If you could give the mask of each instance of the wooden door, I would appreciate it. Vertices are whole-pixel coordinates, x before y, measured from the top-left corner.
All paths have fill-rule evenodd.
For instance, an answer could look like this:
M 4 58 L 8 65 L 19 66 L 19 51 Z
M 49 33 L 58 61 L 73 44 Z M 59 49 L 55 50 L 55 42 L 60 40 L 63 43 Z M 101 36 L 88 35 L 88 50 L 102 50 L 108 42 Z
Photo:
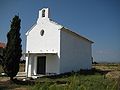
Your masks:
M 46 70 L 46 56 L 41 56 L 37 57 L 37 74 L 45 74 Z

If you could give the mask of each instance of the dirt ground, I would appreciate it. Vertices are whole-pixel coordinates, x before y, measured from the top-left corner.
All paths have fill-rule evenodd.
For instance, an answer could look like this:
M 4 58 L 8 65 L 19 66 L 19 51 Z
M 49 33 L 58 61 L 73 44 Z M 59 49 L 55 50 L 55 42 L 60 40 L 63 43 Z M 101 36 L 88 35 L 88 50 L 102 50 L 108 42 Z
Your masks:
M 27 90 L 29 89 L 25 86 L 21 85 L 13 84 L 10 82 L 8 77 L 0 77 L 0 90 Z
M 0 90 L 28 90 L 28 87 L 26 85 L 22 85 L 12 84 L 9 82 L 9 77 L 2 76 L 0 75 Z M 24 64 L 20 64 L 20 69 L 19 70 L 20 72 L 24 72 L 25 70 L 25 65 Z M 0 74 L 3 72 L 2 66 L 0 64 Z
M 29 85 L 28 84 L 30 83 L 26 82 L 23 82 L 21 78 L 16 78 L 19 80 L 14 83 L 11 83 L 10 80 L 10 78 L 5 76 L 0 76 L 0 90 L 29 90 Z

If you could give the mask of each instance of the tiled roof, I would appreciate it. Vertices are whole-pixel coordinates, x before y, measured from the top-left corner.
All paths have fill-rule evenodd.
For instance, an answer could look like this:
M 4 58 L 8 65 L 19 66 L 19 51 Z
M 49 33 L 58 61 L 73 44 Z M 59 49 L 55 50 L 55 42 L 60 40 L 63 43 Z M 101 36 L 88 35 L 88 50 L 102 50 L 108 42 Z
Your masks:
M 0 48 L 5 48 L 5 43 L 0 42 Z

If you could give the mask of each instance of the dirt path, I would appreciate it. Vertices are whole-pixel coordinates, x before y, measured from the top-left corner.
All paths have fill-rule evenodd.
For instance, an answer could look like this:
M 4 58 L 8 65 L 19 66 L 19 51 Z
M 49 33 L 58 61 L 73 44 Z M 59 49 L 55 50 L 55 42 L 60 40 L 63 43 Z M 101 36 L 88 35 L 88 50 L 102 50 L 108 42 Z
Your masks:
M 27 86 L 23 85 L 11 84 L 8 77 L 0 77 L 0 90 L 29 90 Z

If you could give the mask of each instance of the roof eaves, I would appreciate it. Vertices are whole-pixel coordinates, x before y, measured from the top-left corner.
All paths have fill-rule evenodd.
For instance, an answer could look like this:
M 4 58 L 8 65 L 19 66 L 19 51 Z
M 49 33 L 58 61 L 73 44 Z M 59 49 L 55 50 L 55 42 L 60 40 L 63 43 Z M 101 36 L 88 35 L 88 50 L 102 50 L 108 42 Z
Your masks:
M 51 19 L 50 18 L 50 22 L 61 27 L 62 29 L 63 26 L 61 24 L 57 23 Z
M 60 26 L 60 30 L 66 30 L 76 35 L 77 36 L 82 38 L 90 42 L 90 43 L 94 43 L 94 42 L 86 38 L 75 32 L 70 30 L 70 29 L 67 28 L 63 26 L 62 25 L 55 22 L 51 19 L 50 18 L 50 22 L 56 25 Z
M 35 25 L 34 23 L 28 31 L 27 31 L 25 35 L 28 35 L 31 30 L 38 24 L 36 22 Z
M 67 27 L 62 27 L 61 30 L 66 31 L 67 31 L 73 34 L 86 40 L 90 42 L 90 43 L 94 43 L 94 42 L 86 38 L 75 32 L 70 30 L 71 29 L 65 28 Z

